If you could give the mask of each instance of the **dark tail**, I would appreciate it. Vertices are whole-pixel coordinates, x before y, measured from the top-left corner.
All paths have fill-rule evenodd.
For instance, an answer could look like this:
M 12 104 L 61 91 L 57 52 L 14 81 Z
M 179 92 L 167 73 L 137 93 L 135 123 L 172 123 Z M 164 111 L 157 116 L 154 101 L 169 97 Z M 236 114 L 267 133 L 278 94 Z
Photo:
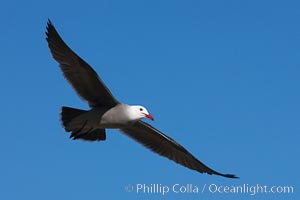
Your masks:
M 87 126 L 88 120 L 84 119 L 78 119 L 74 120 L 71 124 L 69 124 L 73 119 L 87 112 L 89 111 L 87 111 L 73 108 L 63 106 L 61 109 L 61 120 L 64 127 L 67 132 L 71 132 L 70 138 L 74 139 L 80 139 L 90 141 L 97 141 L 106 140 L 106 134 L 105 129 L 94 129 L 88 125 Z
M 63 106 L 61 109 L 61 120 L 64 127 L 66 127 L 69 122 L 76 117 L 88 111 L 72 108 Z

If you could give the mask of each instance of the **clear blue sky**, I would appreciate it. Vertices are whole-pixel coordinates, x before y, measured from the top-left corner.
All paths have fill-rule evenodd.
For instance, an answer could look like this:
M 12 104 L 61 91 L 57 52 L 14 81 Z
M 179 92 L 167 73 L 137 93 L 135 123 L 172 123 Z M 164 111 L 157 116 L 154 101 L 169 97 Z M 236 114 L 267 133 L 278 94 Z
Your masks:
M 3 2 L 0 9 L 1 36 L 0 41 L 1 66 L 0 71 L 1 108 L 0 173 L 0 199 L 42 199 L 47 200 L 62 199 L 187 199 L 299 199 L 299 189 L 300 77 L 300 5 L 299 1 L 184 1 L 115 1 L 97 1 L 63 2 L 59 0 L 45 1 L 12 1 Z M 180 143 L 210 167 L 224 173 L 233 173 L 241 177 L 238 181 L 215 176 L 204 175 L 180 166 L 149 151 L 117 131 L 109 129 L 106 142 L 94 143 L 70 140 L 61 126 L 59 119 L 60 106 L 64 105 L 86 109 L 87 105 L 80 100 L 62 76 L 56 63 L 50 55 L 45 39 L 45 26 L 49 17 L 68 45 L 91 64 L 119 100 L 131 104 L 142 104 L 155 116 L 155 121 L 150 123 Z M 124 186 L 141 184 L 161 184 L 171 187 L 177 183 L 183 185 L 192 184 L 201 190 L 203 185 L 241 185 L 294 186 L 294 194 L 213 194 L 208 191 L 196 194 L 147 194 L 125 191 Z

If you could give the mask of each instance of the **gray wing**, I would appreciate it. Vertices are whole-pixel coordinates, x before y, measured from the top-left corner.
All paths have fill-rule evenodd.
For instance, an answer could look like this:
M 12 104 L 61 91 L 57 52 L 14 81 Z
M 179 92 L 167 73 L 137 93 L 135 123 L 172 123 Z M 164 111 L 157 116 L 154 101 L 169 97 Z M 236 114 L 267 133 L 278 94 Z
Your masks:
M 46 31 L 48 45 L 51 51 L 53 57 L 59 64 L 64 76 L 76 91 L 81 98 L 87 101 L 90 107 L 105 106 L 111 107 L 116 105 L 119 102 L 114 98 L 109 90 L 99 77 L 95 71 L 89 65 L 67 46 L 58 33 L 53 25 L 50 20 L 48 20 L 47 27 L 47 33 Z
M 229 178 L 239 178 L 234 175 L 230 174 L 223 174 L 215 171 L 211 169 L 197 159 L 183 147 L 171 138 L 164 134 L 159 131 L 150 125 L 142 121 L 138 121 L 132 126 L 120 129 L 124 133 L 130 137 L 143 145 L 152 151 L 160 155 L 168 158 L 181 165 L 201 173 L 213 174 L 223 176 Z

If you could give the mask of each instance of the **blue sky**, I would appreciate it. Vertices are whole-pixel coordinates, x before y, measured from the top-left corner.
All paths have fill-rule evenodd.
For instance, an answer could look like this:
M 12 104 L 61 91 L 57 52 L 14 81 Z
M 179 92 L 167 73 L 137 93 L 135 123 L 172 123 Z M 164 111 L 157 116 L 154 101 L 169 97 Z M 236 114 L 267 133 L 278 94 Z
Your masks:
M 0 11 L 1 34 L 0 41 L 1 66 L 0 71 L 1 106 L 0 175 L 0 199 L 104 199 L 201 199 L 299 199 L 299 162 L 300 78 L 300 25 L 300 3 L 296 1 L 156 1 L 86 1 L 69 3 L 56 0 L 46 3 L 42 1 L 12 1 L 3 2 Z M 120 101 L 131 104 L 142 104 L 155 116 L 155 121 L 150 123 L 180 143 L 211 168 L 224 173 L 234 173 L 242 178 L 235 180 L 200 174 L 154 154 L 115 130 L 108 130 L 107 141 L 96 143 L 70 140 L 60 124 L 59 111 L 62 105 L 86 109 L 87 105 L 80 100 L 62 76 L 56 63 L 50 55 L 45 39 L 45 26 L 49 17 L 67 44 L 93 67 Z M 219 194 L 208 191 L 196 193 L 147 194 L 140 192 L 126 192 L 124 188 L 129 185 L 134 187 L 138 184 L 160 184 L 171 188 L 175 184 L 192 184 L 202 190 L 204 185 L 233 186 L 251 185 L 284 186 L 294 186 L 294 194 Z

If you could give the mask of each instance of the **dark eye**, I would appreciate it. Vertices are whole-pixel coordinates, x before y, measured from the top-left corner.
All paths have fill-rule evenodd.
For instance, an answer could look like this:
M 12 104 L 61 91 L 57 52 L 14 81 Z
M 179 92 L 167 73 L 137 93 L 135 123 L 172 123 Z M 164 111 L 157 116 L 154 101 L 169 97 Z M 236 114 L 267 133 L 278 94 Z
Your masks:
M 143 108 L 140 108 L 140 111 L 143 111 Z

